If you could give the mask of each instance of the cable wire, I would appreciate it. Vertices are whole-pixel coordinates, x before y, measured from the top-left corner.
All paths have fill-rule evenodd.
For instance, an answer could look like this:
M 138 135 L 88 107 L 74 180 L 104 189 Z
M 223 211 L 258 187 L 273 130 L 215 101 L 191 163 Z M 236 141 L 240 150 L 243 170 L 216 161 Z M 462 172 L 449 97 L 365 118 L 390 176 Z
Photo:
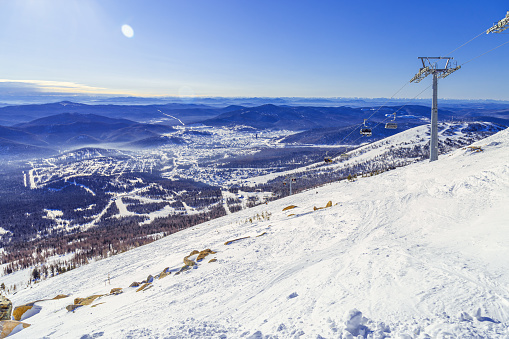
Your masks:
M 411 99 L 410 100 L 410 101 L 414 100 L 420 95 L 430 88 L 433 85 L 431 84 Z M 380 122 L 372 128 L 372 131 L 377 128 L 380 124 L 384 124 L 388 119 L 392 119 L 391 117 L 387 117 L 382 121 Z M 362 124 L 358 124 L 360 125 L 355 125 L 355 127 L 341 142 L 345 140 L 350 134 L 360 126 L 364 125 Z M 396 113 L 402 109 L 410 104 L 411 103 L 408 103 L 402 106 L 396 111 L 393 113 Z M 365 136 L 360 136 L 351 143 L 355 145 L 357 141 L 364 137 Z M 342 152 L 337 152 L 335 156 L 331 156 L 331 159 L 337 157 L 337 155 Z M 379 109 L 381 109 L 382 105 Z M 373 116 L 374 114 L 370 115 Z
M 486 32 L 486 30 L 483 30 L 480 34 L 471 39 L 465 43 L 453 50 L 448 53 L 444 54 L 445 55 L 449 55 L 463 47 L 469 43 L 476 39 L 480 36 L 485 34 Z
M 411 82 L 406 82 L 400 89 L 389 98 L 375 111 L 366 119 L 365 118 L 363 124 L 354 125 L 352 130 L 338 143 L 342 144 L 348 136 L 350 136 L 356 129 L 365 124 L 365 122 L 372 118 L 375 114 L 379 112 L 381 108 L 385 106 L 385 104 L 401 91 L 405 87 Z M 484 30 L 476 36 L 444 55 L 449 55 L 463 47 L 486 33 L 486 30 Z M 504 45 L 509 43 L 508 41 L 488 51 L 483 53 L 476 57 L 465 62 L 460 66 L 462 66 L 478 58 L 499 48 Z M 432 86 L 431 84 L 413 98 L 410 100 L 414 100 L 416 98 Z M 385 122 L 389 118 L 387 118 L 380 122 L 372 128 L 372 130 L 376 129 L 379 125 Z M 398 110 L 393 113 L 395 114 L 409 104 L 405 104 L 398 109 Z M 362 136 L 353 141 L 354 143 L 359 140 Z M 345 146 L 345 154 L 347 149 Z M 507 34 L 506 32 L 501 34 Z
M 384 107 L 387 102 L 392 99 L 411 82 L 406 82 L 400 89 L 393 94 L 390 98 L 386 99 L 384 103 L 370 116 L 366 119 L 364 120 L 366 121 L 368 120 L 375 114 L 383 107 Z M 345 139 L 352 134 L 355 130 L 364 125 L 364 121 L 363 123 L 359 124 L 353 126 L 352 130 L 337 144 L 342 144 Z M 347 149 L 345 146 L 345 154 Z
M 478 58 L 495 50 L 509 43 L 509 41 L 506 41 L 506 42 L 496 47 L 473 58 L 467 61 L 460 65 L 462 66 Z

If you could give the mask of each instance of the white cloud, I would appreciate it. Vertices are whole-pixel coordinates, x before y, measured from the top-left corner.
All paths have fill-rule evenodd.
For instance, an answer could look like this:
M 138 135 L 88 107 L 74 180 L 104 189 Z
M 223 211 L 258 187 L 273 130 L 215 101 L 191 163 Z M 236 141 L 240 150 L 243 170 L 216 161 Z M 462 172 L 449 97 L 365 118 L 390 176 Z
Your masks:
M 20 91 L 27 93 L 35 92 L 39 94 L 42 93 L 63 93 L 68 94 L 72 93 L 81 94 L 104 94 L 139 95 L 136 93 L 132 93 L 124 91 L 113 90 L 101 87 L 97 87 L 80 84 L 72 82 L 40 80 L 22 80 L 0 79 L 0 87 L 7 88 L 19 94 Z

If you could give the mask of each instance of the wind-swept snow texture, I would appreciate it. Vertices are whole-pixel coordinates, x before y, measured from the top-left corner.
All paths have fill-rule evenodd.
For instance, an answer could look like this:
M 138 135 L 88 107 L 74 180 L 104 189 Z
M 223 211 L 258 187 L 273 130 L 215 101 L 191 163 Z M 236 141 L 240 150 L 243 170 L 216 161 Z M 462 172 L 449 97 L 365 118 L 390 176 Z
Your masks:
M 352 182 L 342 181 L 207 222 L 130 251 L 79 268 L 39 283 L 10 297 L 16 306 L 62 294 L 71 294 L 67 299 L 39 301 L 40 312 L 24 320 L 32 325 L 16 334 L 13 338 L 284 338 L 351 338 L 355 336 L 379 338 L 509 338 L 509 129 L 473 144 L 482 147 L 460 149 L 433 162 L 422 162 Z M 125 293 L 100 297 L 91 304 L 69 312 L 64 307 L 73 303 L 74 298 L 107 293 L 114 287 L 123 287 Z M 186 271 L 176 274 L 191 251 L 208 249 L 216 252 Z M 138 292 L 130 284 L 161 272 L 166 267 L 170 267 L 171 275 L 152 281 L 152 287 Z M 263 212 L 271 212 L 271 218 L 256 218 Z M 313 210 L 325 205 L 332 200 L 332 207 Z M 283 211 L 289 205 L 298 206 Z

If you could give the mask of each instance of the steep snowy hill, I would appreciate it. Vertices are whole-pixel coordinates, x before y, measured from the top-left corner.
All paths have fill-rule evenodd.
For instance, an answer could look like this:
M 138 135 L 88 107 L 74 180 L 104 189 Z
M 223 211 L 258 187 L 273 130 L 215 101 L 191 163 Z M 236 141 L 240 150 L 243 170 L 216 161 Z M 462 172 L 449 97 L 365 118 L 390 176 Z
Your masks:
M 370 177 L 338 182 L 214 220 L 177 233 L 147 245 L 76 269 L 34 285 L 9 297 L 16 306 L 36 302 L 22 320 L 31 325 L 11 337 L 16 338 L 279 338 L 352 338 L 352 334 L 379 338 L 509 338 L 509 171 L 509 130 L 505 130 L 468 147 L 457 150 L 435 162 L 421 162 Z M 85 298 L 93 295 L 104 295 L 70 312 L 66 309 L 77 297 Z M 147 279 L 148 274 L 157 277 L 143 288 L 129 287 L 132 282 Z M 191 251 L 216 251 L 198 263 Z M 184 258 L 197 262 L 192 268 L 180 272 Z M 123 288 L 123 293 L 105 295 L 116 287 Z M 69 294 L 68 298 L 49 300 L 59 294 Z M 171 274 L 157 278 L 167 267 Z

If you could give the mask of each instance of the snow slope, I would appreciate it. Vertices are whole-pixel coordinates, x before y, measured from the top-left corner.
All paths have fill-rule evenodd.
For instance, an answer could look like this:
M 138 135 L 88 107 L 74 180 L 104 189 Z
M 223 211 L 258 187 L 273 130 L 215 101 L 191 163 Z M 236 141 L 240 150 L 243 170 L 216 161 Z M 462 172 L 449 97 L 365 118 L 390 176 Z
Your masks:
M 352 182 L 342 181 L 207 222 L 122 254 L 87 265 L 42 282 L 9 297 L 16 306 L 65 293 L 71 297 L 58 300 L 39 301 L 40 312 L 24 320 L 32 325 L 11 337 L 16 338 L 294 338 L 351 338 L 351 333 L 378 338 L 509 338 L 509 129 L 476 143 L 483 151 L 467 148 L 457 150 L 433 163 L 423 162 Z M 77 297 L 108 293 L 112 287 L 124 287 L 124 294 L 99 297 L 91 306 L 83 306 L 70 313 L 65 308 Z M 217 251 L 191 269 L 176 275 L 190 251 L 207 249 Z M 159 273 L 168 266 L 172 275 L 154 281 L 151 288 L 141 291 L 128 287 L 131 283 Z M 325 205 L 332 200 L 332 207 L 314 210 Z M 226 245 L 226 241 L 250 236 Z M 298 207 L 283 211 L 290 204 Z M 209 258 L 217 258 L 216 262 L 209 263 Z
M 351 168 L 356 164 L 364 162 L 374 162 L 382 160 L 386 165 L 392 164 L 396 167 L 403 166 L 418 161 L 420 154 L 408 152 L 415 148 L 420 148 L 429 145 L 430 125 L 421 125 L 401 132 L 383 139 L 372 142 L 353 150 L 346 152 L 349 146 L 337 146 L 337 152 L 328 153 L 334 162 L 327 164 L 322 161 L 295 169 L 282 172 L 276 172 L 250 178 L 245 180 L 245 184 L 253 186 L 257 184 L 263 184 L 278 177 L 289 175 L 302 175 L 314 170 L 326 172 L 338 171 Z M 461 122 L 457 123 L 443 122 L 439 124 L 439 154 L 449 153 L 463 145 L 468 145 L 477 140 L 485 138 L 489 133 L 493 134 L 502 127 L 489 122 Z M 394 150 L 400 151 L 403 155 L 394 155 Z M 345 159 L 341 155 L 348 155 Z

